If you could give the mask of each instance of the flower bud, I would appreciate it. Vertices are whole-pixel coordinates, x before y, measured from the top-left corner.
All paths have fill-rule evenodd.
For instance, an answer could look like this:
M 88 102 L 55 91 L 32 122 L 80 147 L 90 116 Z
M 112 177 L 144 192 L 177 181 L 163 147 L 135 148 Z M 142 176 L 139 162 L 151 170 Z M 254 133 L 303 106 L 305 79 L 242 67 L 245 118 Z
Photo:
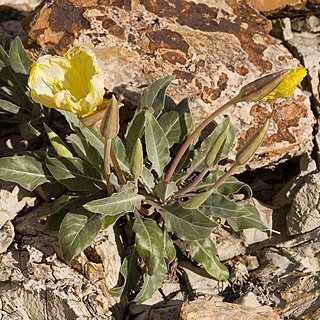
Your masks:
M 143 150 L 141 140 L 138 138 L 135 144 L 132 152 L 131 161 L 131 172 L 132 174 L 134 179 L 136 179 L 142 174 L 143 166 Z
M 110 139 L 116 137 L 119 131 L 119 107 L 118 102 L 114 96 L 111 97 L 108 107 L 105 110 L 105 112 L 100 125 L 100 129 L 101 133 L 106 139 Z
M 305 68 L 296 68 L 298 69 L 283 70 L 275 73 L 269 74 L 246 85 L 241 89 L 239 94 L 237 97 L 239 102 L 244 102 L 265 101 L 269 99 L 286 98 L 292 95 L 296 87 L 302 80 L 306 75 L 307 73 Z
M 229 126 L 226 126 L 226 127 L 220 134 L 215 141 L 214 144 L 211 149 L 208 153 L 205 159 L 206 164 L 209 168 L 210 167 L 215 163 L 217 157 L 221 150 L 228 135 L 229 130 Z
M 268 127 L 269 123 L 268 119 L 262 127 L 261 127 L 254 133 L 240 150 L 237 154 L 236 158 L 236 162 L 238 165 L 242 165 L 248 162 L 261 144 L 266 134 Z

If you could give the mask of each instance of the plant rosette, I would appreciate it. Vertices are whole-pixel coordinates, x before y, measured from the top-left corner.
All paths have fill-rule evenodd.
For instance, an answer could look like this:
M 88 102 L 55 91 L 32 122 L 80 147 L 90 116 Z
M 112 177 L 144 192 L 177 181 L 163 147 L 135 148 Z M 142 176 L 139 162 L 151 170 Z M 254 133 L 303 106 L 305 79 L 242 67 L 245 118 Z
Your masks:
M 232 167 L 225 172 L 216 169 L 220 162 L 227 158 L 235 138 L 235 132 L 228 116 L 206 137 L 202 139 L 201 132 L 214 118 L 236 103 L 289 97 L 306 73 L 304 68 L 285 70 L 263 77 L 243 87 L 237 96 L 218 109 L 197 127 L 193 124 L 187 100 L 183 100 L 179 103 L 167 103 L 166 90 L 174 77 L 168 76 L 156 81 L 144 90 L 134 116 L 124 131 L 120 129 L 119 110 L 121 105 L 114 96 L 105 100 L 104 78 L 92 51 L 84 46 L 71 48 L 63 57 L 46 55 L 31 64 L 21 46 L 19 46 L 20 64 L 26 65 L 25 74 L 29 76 L 28 83 L 32 100 L 28 99 L 30 105 L 36 105 L 40 113 L 45 113 L 45 107 L 58 110 L 64 117 L 68 125 L 63 125 L 57 121 L 45 123 L 42 132 L 50 143 L 26 155 L 0 159 L 1 170 L 0 178 L 14 182 L 31 191 L 46 183 L 58 184 L 66 191 L 54 201 L 51 212 L 46 218 L 49 225 L 59 229 L 59 242 L 64 260 L 69 262 L 92 243 L 99 232 L 117 223 L 122 233 L 122 261 L 118 284 L 108 292 L 115 296 L 129 295 L 129 299 L 136 303 L 141 303 L 149 298 L 160 287 L 170 265 L 174 262 L 192 266 L 192 270 L 219 281 L 226 281 L 229 276 L 229 269 L 219 261 L 214 243 L 209 238 L 218 226 L 231 228 L 235 231 L 251 228 L 269 231 L 262 222 L 257 208 L 247 201 L 252 195 L 250 187 L 232 176 L 236 168 L 243 165 L 251 159 L 267 134 L 269 120 L 257 130 L 238 153 Z M 20 69 L 13 66 L 19 62 L 12 60 L 11 73 L 18 73 Z M 9 64 L 2 48 L 1 64 Z M 176 244 L 180 241 L 185 241 L 187 250 Z M 2 95 L 5 101 L 13 100 L 7 95 Z M 142 282 L 142 286 L 137 291 L 137 285 Z M 242 192 L 246 197 L 237 197 Z

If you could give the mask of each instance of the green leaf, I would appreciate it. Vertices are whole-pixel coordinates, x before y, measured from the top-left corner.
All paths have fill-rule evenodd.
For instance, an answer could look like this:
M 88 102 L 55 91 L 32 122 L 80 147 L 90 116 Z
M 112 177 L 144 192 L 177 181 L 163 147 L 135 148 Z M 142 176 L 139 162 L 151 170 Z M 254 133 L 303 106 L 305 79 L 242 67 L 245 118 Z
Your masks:
M 191 198 L 184 202 L 180 201 L 180 204 L 183 208 L 188 209 L 197 209 L 211 196 L 212 192 L 213 191 L 209 190 L 204 192 L 202 192 L 191 196 L 189 197 Z
M 222 123 L 217 126 L 214 130 L 208 137 L 204 139 L 199 149 L 195 150 L 194 157 L 191 164 L 190 168 L 192 168 L 192 170 L 201 171 L 206 167 L 205 159 L 209 151 L 213 146 L 215 142 L 223 131 L 228 127 L 229 132 L 224 144 L 220 151 L 218 156 L 216 162 L 226 158 L 233 143 L 234 139 L 234 131 L 232 126 L 230 122 L 230 118 L 226 117 Z
M 101 228 L 101 223 L 100 219 L 95 216 L 90 217 L 89 218 L 84 209 L 83 209 L 76 213 L 68 213 L 64 218 L 61 224 L 59 232 L 59 243 L 64 259 L 69 262 L 77 255 L 92 243 L 95 238 L 99 232 Z M 83 212 L 81 215 L 81 211 Z
M 4 179 L 3 180 L 17 183 L 27 190 L 32 191 L 38 186 L 52 180 L 52 176 L 48 173 L 43 164 L 34 158 L 30 156 L 19 156 L 15 157 L 8 157 L 0 158 L 0 179 Z
M 191 131 L 193 131 L 194 124 L 189 110 L 188 104 L 188 100 L 184 98 L 178 105 L 175 110 L 170 111 L 165 113 L 161 116 L 159 120 L 159 124 L 163 130 L 166 137 L 169 143 L 169 147 L 177 143 L 181 143 Z
M 77 131 L 78 128 L 82 134 L 95 149 L 97 150 L 101 157 L 102 160 L 104 156 L 104 140 L 98 128 L 94 127 L 86 127 L 75 115 L 70 112 L 62 111 L 59 110 L 65 117 L 72 129 L 73 128 L 77 133 L 78 129 Z
M 64 194 L 55 200 L 51 208 L 50 213 L 46 218 L 46 220 L 51 229 L 58 230 L 62 221 L 66 214 L 73 210 L 73 209 L 78 208 L 80 207 L 79 200 L 79 196 L 75 195 Z
M 191 256 L 193 260 L 194 260 L 201 264 L 207 272 L 209 274 L 215 279 L 219 281 L 225 281 L 229 278 L 229 274 L 228 270 L 219 260 L 217 256 L 216 248 L 212 241 L 208 238 L 200 240 L 196 240 L 188 242 Z
M 95 169 L 90 166 L 85 162 L 78 158 L 73 158 L 58 157 L 54 158 L 47 158 L 47 167 L 55 179 L 64 185 L 70 190 L 75 191 L 87 191 L 92 194 L 102 189 L 105 189 L 105 184 L 102 180 L 101 176 L 97 173 Z
M 85 138 L 80 135 L 74 134 L 70 134 L 70 135 L 66 137 L 67 142 L 71 144 L 74 149 L 76 154 L 83 160 L 88 162 L 91 166 L 97 170 L 97 172 L 104 173 L 103 162 L 101 157 L 97 150 L 92 146 L 89 143 Z
M 175 182 L 172 182 L 162 181 L 158 183 L 154 191 L 154 195 L 155 195 L 160 199 L 163 201 L 165 201 L 171 197 L 177 190 L 178 192 L 178 187 L 177 187 Z
M 41 134 L 41 132 L 35 128 L 38 125 L 40 118 L 42 122 L 44 118 L 40 117 L 26 122 L 22 124 L 20 128 L 22 137 L 29 140 L 34 139 L 40 136 Z
M 112 194 L 110 197 L 105 198 L 92 201 L 83 206 L 87 209 L 92 212 L 97 213 L 104 215 L 114 215 L 123 212 L 132 212 L 137 204 L 139 204 L 144 198 L 143 196 L 138 194 L 132 190 L 124 190 L 124 191 L 117 193 Z
M 126 256 L 123 260 L 122 264 L 120 268 L 118 282 L 116 286 L 108 290 L 108 293 L 112 296 L 119 297 L 124 294 L 130 289 L 136 289 L 140 276 L 140 274 L 136 268 L 138 256 L 135 247 L 129 247 L 128 252 Z
M 0 99 L 0 110 L 6 112 L 13 114 L 18 114 L 20 110 L 20 107 L 8 101 Z
M 222 194 L 224 195 L 228 195 L 233 194 L 238 192 L 243 188 L 251 199 L 252 195 L 252 191 L 249 185 L 246 184 L 231 176 L 219 187 L 218 186 L 217 192 Z M 224 172 L 219 170 L 214 170 L 202 181 L 198 184 L 198 186 L 193 190 L 197 190 L 206 189 L 212 187 L 217 180 L 224 174 Z
M 152 164 L 152 169 L 156 171 L 159 177 L 162 175 L 164 167 L 168 164 L 170 160 L 169 153 L 169 145 L 167 140 L 162 129 L 152 114 L 148 111 L 146 111 L 146 122 L 145 137 L 146 149 L 148 157 Z
M 11 68 L 17 73 L 28 75 L 30 71 L 32 63 L 23 46 L 19 37 L 17 37 L 12 41 L 9 52 Z
M 268 230 L 261 220 L 259 212 L 256 208 L 245 201 L 237 201 L 231 200 L 223 195 L 214 193 L 208 200 L 198 209 L 206 215 L 221 218 L 225 218 L 229 224 L 233 229 L 237 231 L 249 228 L 256 228 L 262 230 Z
M 174 76 L 167 76 L 163 78 L 158 80 L 157 80 L 145 89 L 142 94 L 140 103 L 140 107 L 141 109 L 146 108 L 153 108 L 154 111 L 153 114 L 156 119 L 160 114 L 164 106 L 165 98 L 165 93 L 167 88 L 174 78 Z
M 143 285 L 141 290 L 132 302 L 139 304 L 145 301 L 151 297 L 156 290 L 160 288 L 165 275 L 167 271 L 167 268 L 166 263 L 163 257 L 162 256 L 161 262 L 158 267 L 156 272 L 151 275 L 151 276 L 145 273 L 143 277 Z
M 9 67 L 10 67 L 10 63 L 9 56 L 0 44 L 0 60 L 3 62 L 4 66 Z
M 165 258 L 167 262 L 168 265 L 172 263 L 176 256 L 176 250 L 174 244 L 172 240 L 169 236 L 167 232 L 165 230 L 164 235 L 164 242 Z
M 120 138 L 118 136 L 112 139 L 112 149 L 118 161 L 120 167 L 122 171 L 128 174 L 131 172 L 130 167 L 129 161 L 126 152 L 126 150 Z
M 45 124 L 44 123 L 44 127 L 47 133 L 49 139 L 53 147 L 59 156 L 70 158 L 73 158 L 73 154 L 70 151 L 66 146 L 60 137 L 50 128 Z
M 154 188 L 155 184 L 154 177 L 152 173 L 144 166 L 143 165 L 142 172 L 142 173 L 139 179 L 143 185 L 144 185 L 146 190 L 150 193 L 151 193 L 153 188 Z
M 163 232 L 155 221 L 147 218 L 144 219 L 139 217 L 134 221 L 133 230 L 136 234 L 136 245 L 137 251 L 139 255 L 144 261 L 148 268 L 148 275 L 152 275 L 157 269 L 162 260 L 164 247 L 164 241 Z
M 159 211 L 165 221 L 167 229 L 176 234 L 180 239 L 185 240 L 197 240 L 207 238 L 218 224 L 211 220 L 199 211 L 195 209 L 191 210 L 182 208 L 176 203 L 165 206 L 161 207 L 160 206 Z
M 134 115 L 134 117 L 130 123 L 129 123 L 125 137 L 126 139 L 126 145 L 128 157 L 131 157 L 131 154 L 134 147 L 138 138 L 141 138 L 144 132 L 146 119 L 145 118 L 145 111 L 143 110 Z

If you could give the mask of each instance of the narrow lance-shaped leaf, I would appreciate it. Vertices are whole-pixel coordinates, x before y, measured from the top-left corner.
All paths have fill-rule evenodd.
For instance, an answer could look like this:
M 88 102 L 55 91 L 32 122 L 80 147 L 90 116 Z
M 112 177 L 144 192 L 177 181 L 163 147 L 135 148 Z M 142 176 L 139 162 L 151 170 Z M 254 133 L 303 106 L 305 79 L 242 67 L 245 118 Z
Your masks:
M 69 124 L 71 128 L 73 128 L 76 132 L 80 130 L 82 134 L 95 149 L 99 152 L 101 159 L 103 159 L 104 155 L 104 140 L 98 128 L 94 127 L 86 127 L 75 115 L 70 112 L 63 111 L 59 110 L 65 117 Z
M 144 186 L 147 192 L 151 193 L 155 185 L 155 179 L 153 175 L 151 172 L 149 172 L 151 171 L 144 166 L 143 165 L 141 177 L 139 179 Z
M 238 192 L 242 189 L 244 189 L 248 195 L 249 198 L 253 197 L 252 196 L 252 191 L 249 185 L 246 184 L 231 176 L 226 181 L 222 183 L 222 185 L 218 187 L 217 192 L 218 192 L 224 195 L 228 195 L 233 194 Z M 199 184 L 195 189 L 195 190 L 199 190 L 208 189 L 214 185 L 218 180 L 218 179 L 224 175 L 224 172 L 219 170 L 214 170 L 202 181 Z
M 156 119 L 161 112 L 164 106 L 165 98 L 165 93 L 168 86 L 174 78 L 174 76 L 167 76 L 163 78 L 158 80 L 157 80 L 145 89 L 141 97 L 140 106 L 141 109 L 146 108 L 153 108 L 153 112 L 154 116 Z
M 92 212 L 97 213 L 104 215 L 113 215 L 117 214 L 121 212 L 132 212 L 137 204 L 139 204 L 144 198 L 143 196 L 138 194 L 132 190 L 125 190 L 118 193 L 114 193 L 112 196 L 105 198 L 92 201 L 83 206 L 87 209 Z
M 227 219 L 228 222 L 233 229 L 237 231 L 244 229 L 251 228 L 256 228 L 262 230 L 266 230 L 268 229 L 261 220 L 260 215 L 257 209 L 252 205 L 245 201 L 235 201 L 228 198 L 220 194 L 213 193 L 206 202 L 201 205 L 199 209 L 204 215 Z
M 70 135 L 66 137 L 67 142 L 71 144 L 77 155 L 83 160 L 89 163 L 90 163 L 91 166 L 97 170 L 97 172 L 103 173 L 103 162 L 97 150 L 92 146 L 89 143 L 82 135 L 76 134 L 70 134 Z
M 199 211 L 194 209 L 194 210 L 185 209 L 180 206 L 176 203 L 165 206 L 161 207 L 160 206 L 159 211 L 163 218 L 166 226 L 168 230 L 176 234 L 180 239 L 185 240 L 197 240 L 207 238 L 218 224 L 211 220 Z
M 0 158 L 0 179 L 17 183 L 27 190 L 32 191 L 38 186 L 46 182 L 50 182 L 53 178 L 42 163 L 31 156 L 25 155 L 27 156 L 9 157 Z
M 138 294 L 133 301 L 133 302 L 138 304 L 142 303 L 148 299 L 153 295 L 156 290 L 160 288 L 165 275 L 167 271 L 167 266 L 165 261 L 163 257 L 162 256 L 161 262 L 158 267 L 156 272 L 151 275 L 151 276 L 145 273 L 143 277 L 143 285 L 141 290 Z
M 13 114 L 18 114 L 20 110 L 20 107 L 8 101 L 0 99 L 0 110 L 3 111 Z
M 137 251 L 139 255 L 144 261 L 148 268 L 147 273 L 151 276 L 157 269 L 159 265 L 162 261 L 164 253 L 164 239 L 163 232 L 155 221 L 151 219 L 137 217 L 135 221 L 133 226 L 133 230 L 136 235 L 136 245 Z
M 218 259 L 216 249 L 212 241 L 208 238 L 205 239 L 192 241 L 188 241 L 191 256 L 193 260 L 194 260 L 201 264 L 208 273 L 210 275 L 215 279 L 219 281 L 225 281 L 228 279 L 229 275 L 228 269 Z
M 135 247 L 128 247 L 127 254 L 123 260 L 119 272 L 119 277 L 118 282 L 116 286 L 108 290 L 108 293 L 113 296 L 118 297 L 123 295 L 130 289 L 136 290 L 140 275 L 140 274 L 136 268 L 138 256 Z
M 184 99 L 177 105 L 175 109 L 164 113 L 159 119 L 159 123 L 163 130 L 169 143 L 170 147 L 176 143 L 181 143 L 192 130 L 193 132 L 194 126 L 193 121 L 189 111 L 189 108 L 187 99 Z
M 11 68 L 17 73 L 23 74 L 25 75 L 29 75 L 32 63 L 31 59 L 28 56 L 23 46 L 19 37 L 17 37 L 12 41 L 9 52 Z
M 164 244 L 165 258 L 167 262 L 168 265 L 172 263 L 176 256 L 176 250 L 173 242 L 166 231 L 164 231 Z
M 126 145 L 128 156 L 130 157 L 135 144 L 138 138 L 141 138 L 144 133 L 146 120 L 145 117 L 145 110 L 139 111 L 141 112 L 136 111 L 136 112 L 133 119 L 132 120 L 128 125 L 127 131 L 125 136 L 126 140 Z
M 162 129 L 155 118 L 149 111 L 146 111 L 146 120 L 145 141 L 148 158 L 152 164 L 152 169 L 155 170 L 159 177 L 162 175 L 164 167 L 168 164 L 170 160 L 169 153 L 169 145 L 167 140 L 164 134 Z
M 97 235 L 101 228 L 101 222 L 99 218 L 94 216 L 90 217 L 86 214 L 84 214 L 85 210 L 81 209 L 76 213 L 68 213 L 64 218 L 61 224 L 59 232 L 59 244 L 62 251 L 63 256 L 68 263 L 77 255 L 93 242 L 94 239 Z
M 178 189 L 175 182 L 160 181 L 157 185 L 154 191 L 154 193 L 157 197 L 163 201 L 165 201 L 169 199 Z
M 73 154 L 70 151 L 66 146 L 60 137 L 51 129 L 45 124 L 44 123 L 44 127 L 47 133 L 49 139 L 52 145 L 59 156 L 70 158 L 73 158 Z
M 101 176 L 97 173 L 95 169 L 90 166 L 85 162 L 78 158 L 73 158 L 57 157 L 55 158 L 47 158 L 47 167 L 55 179 L 66 186 L 69 190 L 76 191 L 87 191 L 91 193 L 94 193 L 102 189 L 105 189 L 105 184 L 103 181 Z

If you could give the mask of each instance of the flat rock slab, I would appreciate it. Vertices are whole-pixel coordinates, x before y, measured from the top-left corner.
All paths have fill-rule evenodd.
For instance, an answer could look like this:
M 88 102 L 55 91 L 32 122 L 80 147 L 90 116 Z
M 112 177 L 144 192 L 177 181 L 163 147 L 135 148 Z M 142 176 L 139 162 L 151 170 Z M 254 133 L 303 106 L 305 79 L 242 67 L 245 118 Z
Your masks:
M 234 319 L 241 320 L 280 320 L 280 316 L 273 311 L 272 312 L 272 308 L 266 307 L 250 307 L 242 306 L 234 304 L 222 302 L 212 302 L 204 300 L 198 300 L 188 302 L 183 304 L 179 313 L 177 313 L 173 320 L 215 320 L 213 319 L 226 320 Z
M 197 0 L 193 1 L 181 0 L 129 0 L 107 1 L 58 0 L 43 6 L 34 16 L 28 32 L 29 43 L 41 46 L 42 50 L 61 54 L 73 45 L 84 44 L 93 48 L 106 74 L 106 86 L 108 90 L 123 96 L 128 100 L 136 103 L 144 86 L 163 76 L 173 74 L 177 77 L 167 92 L 177 101 L 187 97 L 190 102 L 191 113 L 198 124 L 218 107 L 237 94 L 241 87 L 264 74 L 280 70 L 299 66 L 299 62 L 291 55 L 287 49 L 270 36 L 271 22 L 262 16 L 245 1 L 227 0 Z M 312 150 L 312 129 L 314 121 L 308 97 L 298 88 L 292 98 L 262 103 L 238 104 L 226 113 L 230 115 L 238 137 L 234 152 L 243 145 L 246 139 L 270 117 L 271 123 L 267 137 L 257 156 L 249 164 L 252 169 L 277 163 Z

